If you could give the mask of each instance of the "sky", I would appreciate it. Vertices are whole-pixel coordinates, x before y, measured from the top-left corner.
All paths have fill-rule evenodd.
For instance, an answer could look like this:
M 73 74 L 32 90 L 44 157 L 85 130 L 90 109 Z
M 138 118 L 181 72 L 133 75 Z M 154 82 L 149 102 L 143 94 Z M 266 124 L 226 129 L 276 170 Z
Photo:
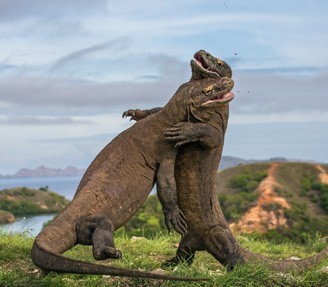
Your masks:
M 248 159 L 264 159 L 279 157 L 308 161 L 328 162 L 328 102 L 327 98 L 328 70 L 328 17 L 328 1 L 280 0 L 273 1 L 213 0 L 122 1 L 104 0 L 0 0 L 0 174 L 12 174 L 22 167 L 33 168 L 43 164 L 52 167 L 65 167 L 69 165 L 86 168 L 102 148 L 117 135 L 133 123 L 121 117 L 122 112 L 131 108 L 150 108 L 164 105 L 182 83 L 190 79 L 190 60 L 198 50 L 203 49 L 229 63 L 233 70 L 235 100 L 231 102 L 229 123 L 223 154 Z

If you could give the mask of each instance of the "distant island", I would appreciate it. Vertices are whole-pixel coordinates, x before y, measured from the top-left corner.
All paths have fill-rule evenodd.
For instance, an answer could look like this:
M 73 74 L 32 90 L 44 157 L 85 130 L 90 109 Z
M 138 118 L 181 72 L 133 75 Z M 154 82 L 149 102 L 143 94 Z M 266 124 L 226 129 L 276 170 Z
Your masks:
M 42 165 L 34 169 L 22 168 L 12 175 L 0 175 L 0 178 L 9 178 L 7 177 L 15 178 L 36 177 L 41 177 L 60 176 L 82 175 L 85 173 L 86 169 L 80 169 L 72 166 L 68 166 L 64 169 L 60 168 L 52 168 Z

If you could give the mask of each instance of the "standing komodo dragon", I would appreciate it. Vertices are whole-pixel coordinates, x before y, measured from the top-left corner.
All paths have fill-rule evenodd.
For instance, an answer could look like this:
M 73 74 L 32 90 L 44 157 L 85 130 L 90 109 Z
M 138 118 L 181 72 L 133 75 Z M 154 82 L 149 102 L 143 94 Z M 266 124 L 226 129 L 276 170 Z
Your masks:
M 182 261 L 192 264 L 196 251 L 206 250 L 228 269 L 232 269 L 236 264 L 252 260 L 267 263 L 272 269 L 280 271 L 293 270 L 303 270 L 318 263 L 328 255 L 328 247 L 314 256 L 299 261 L 285 260 L 276 261 L 251 252 L 241 247 L 233 235 L 222 212 L 217 196 L 217 189 L 216 180 L 218 167 L 221 157 L 229 113 L 228 103 L 213 102 L 211 106 L 206 106 L 202 109 L 194 109 L 188 122 L 182 122 L 169 129 L 165 134 L 167 140 L 175 142 L 179 149 L 175 165 L 175 175 L 179 207 L 186 217 L 187 227 L 187 234 L 182 237 L 175 257 L 165 262 L 164 265 L 175 265 Z M 215 58 L 204 51 L 199 51 L 195 56 L 198 64 L 203 66 L 201 78 L 212 77 L 215 69 Z M 231 77 L 231 70 L 228 65 L 222 66 L 222 61 L 218 60 L 218 64 L 223 70 L 221 74 Z M 161 109 L 157 108 L 153 110 L 147 110 L 139 112 L 140 118 Z M 211 67 L 208 76 L 205 72 Z M 209 110 L 212 115 L 209 117 Z M 232 100 L 233 94 L 229 98 Z
M 106 266 L 83 262 L 66 258 L 60 255 L 77 244 L 92 245 L 94 258 L 98 260 L 109 258 L 121 258 L 121 252 L 115 248 L 113 238 L 114 231 L 125 224 L 143 204 L 150 192 L 156 179 L 158 186 L 159 197 L 162 202 L 167 224 L 172 223 L 175 229 L 181 233 L 185 232 L 183 216 L 176 204 L 175 187 L 171 181 L 166 181 L 166 174 L 172 174 L 168 177 L 173 179 L 173 171 L 176 152 L 174 148 L 174 143 L 164 140 L 164 132 L 170 127 L 182 121 L 188 121 L 189 111 L 193 105 L 201 105 L 210 101 L 215 98 L 224 98 L 233 86 L 233 82 L 229 77 L 220 79 L 213 79 L 193 80 L 182 85 L 165 107 L 158 112 L 137 123 L 120 134 L 99 153 L 86 172 L 71 203 L 36 237 L 31 254 L 33 262 L 43 270 L 70 273 L 93 274 L 106 274 L 120 276 L 183 280 L 198 280 L 190 278 L 181 278 Z M 209 86 L 215 93 L 208 93 Z
M 322 251 L 311 257 L 301 260 L 273 260 L 242 248 L 234 237 L 222 212 L 218 199 L 217 183 L 216 185 L 218 167 L 221 156 L 224 140 L 224 136 L 228 121 L 228 103 L 217 107 L 217 115 L 211 117 L 209 121 L 204 120 L 203 123 L 181 123 L 168 130 L 166 134 L 168 139 L 174 141 L 179 140 L 183 137 L 199 138 L 199 140 L 180 146 L 177 155 L 175 165 L 175 175 L 177 191 L 178 204 L 180 209 L 185 215 L 187 226 L 187 234 L 183 236 L 178 248 L 177 253 L 175 257 L 167 261 L 164 265 L 175 265 L 182 261 L 192 264 L 196 251 L 206 250 L 216 259 L 230 270 L 238 263 L 243 263 L 248 261 L 259 262 L 262 264 L 267 264 L 270 269 L 282 272 L 291 271 L 302 271 L 317 264 L 323 259 L 328 256 L 328 248 L 323 249 Z M 197 120 L 201 120 L 202 115 L 197 113 Z M 196 124 L 198 128 L 197 134 L 194 133 Z M 207 137 L 201 137 L 204 133 Z

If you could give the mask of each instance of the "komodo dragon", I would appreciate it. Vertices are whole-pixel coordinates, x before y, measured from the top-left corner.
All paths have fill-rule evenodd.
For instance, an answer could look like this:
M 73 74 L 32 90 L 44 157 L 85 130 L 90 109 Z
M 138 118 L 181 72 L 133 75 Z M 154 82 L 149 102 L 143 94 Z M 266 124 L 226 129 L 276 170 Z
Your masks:
M 206 250 L 216 259 L 230 270 L 238 263 L 243 263 L 249 261 L 264 263 L 268 265 L 270 269 L 283 272 L 288 271 L 302 271 L 317 264 L 328 255 L 328 248 L 323 249 L 322 251 L 311 257 L 301 260 L 273 260 L 242 248 L 233 235 L 222 212 L 217 195 L 218 193 L 216 184 L 218 167 L 221 156 L 224 140 L 224 136 L 228 120 L 228 103 L 217 108 L 217 114 L 205 123 L 181 123 L 169 129 L 166 134 L 167 138 L 173 141 L 179 140 L 183 137 L 199 138 L 199 140 L 180 146 L 176 159 L 175 166 L 175 175 L 177 191 L 178 204 L 186 219 L 187 225 L 187 234 L 183 236 L 178 248 L 177 253 L 175 257 L 167 261 L 164 265 L 175 265 L 181 261 L 185 261 L 191 265 L 196 251 Z M 197 114 L 197 120 L 201 120 L 201 115 Z M 196 130 L 195 125 L 197 125 L 197 133 L 193 132 Z M 207 137 L 203 137 L 204 133 Z
M 216 98 L 224 98 L 233 86 L 233 82 L 229 77 L 221 79 L 213 79 L 193 80 L 182 85 L 163 109 L 143 120 L 138 122 L 118 136 L 102 150 L 89 167 L 82 180 L 75 196 L 69 205 L 36 237 L 31 254 L 34 264 L 44 270 L 69 273 L 94 274 L 106 274 L 120 276 L 183 280 L 198 280 L 190 278 L 182 278 L 123 269 L 83 262 L 66 258 L 62 254 L 77 244 L 92 245 L 94 258 L 98 260 L 109 258 L 121 258 L 121 252 L 114 247 L 113 232 L 127 222 L 143 204 L 150 192 L 156 179 L 159 189 L 170 195 L 174 191 L 164 175 L 173 171 L 175 156 L 174 144 L 164 140 L 164 131 L 179 122 L 186 121 L 192 106 L 205 104 Z M 163 204 L 163 208 L 171 208 L 166 215 L 176 219 L 174 228 L 183 233 L 185 228 L 182 216 L 172 196 L 174 202 L 167 205 Z M 209 86 L 215 93 L 208 93 Z
M 192 264 L 196 251 L 206 250 L 230 270 L 238 263 L 249 261 L 258 261 L 267 263 L 274 270 L 282 271 L 291 270 L 303 270 L 316 264 L 328 255 L 328 248 L 311 257 L 299 261 L 283 260 L 276 261 L 251 252 L 241 247 L 233 235 L 222 212 L 217 196 L 217 188 L 216 183 L 217 171 L 222 152 L 225 132 L 227 127 L 229 111 L 228 103 L 223 104 L 218 101 L 212 103 L 211 110 L 212 116 L 208 118 L 207 108 L 194 110 L 193 117 L 189 117 L 189 122 L 182 122 L 172 127 L 165 133 L 166 139 L 175 142 L 179 149 L 175 164 L 175 175 L 179 207 L 186 217 L 187 227 L 187 234 L 182 237 L 175 257 L 165 262 L 164 265 L 175 265 L 182 261 Z M 202 77 L 206 77 L 207 64 L 211 58 L 211 63 L 215 63 L 215 58 L 208 53 L 202 53 L 195 57 L 204 68 Z M 138 112 L 140 118 L 152 112 L 161 110 L 157 108 L 153 110 L 149 110 Z M 231 74 L 231 69 L 226 67 L 226 75 Z M 213 106 L 217 112 L 213 115 Z M 212 70 L 208 76 L 212 77 Z

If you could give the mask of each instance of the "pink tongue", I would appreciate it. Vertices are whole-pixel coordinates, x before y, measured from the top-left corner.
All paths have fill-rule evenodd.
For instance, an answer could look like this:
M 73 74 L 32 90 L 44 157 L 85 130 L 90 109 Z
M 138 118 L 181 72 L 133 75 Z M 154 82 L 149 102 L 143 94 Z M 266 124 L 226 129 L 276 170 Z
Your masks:
M 216 97 L 211 100 L 223 100 L 234 96 L 235 95 L 231 92 L 229 92 L 225 94 L 220 97 Z
M 233 96 L 233 93 L 232 92 L 228 92 L 228 93 L 222 96 L 221 98 L 223 99 L 230 98 L 228 97 Z

